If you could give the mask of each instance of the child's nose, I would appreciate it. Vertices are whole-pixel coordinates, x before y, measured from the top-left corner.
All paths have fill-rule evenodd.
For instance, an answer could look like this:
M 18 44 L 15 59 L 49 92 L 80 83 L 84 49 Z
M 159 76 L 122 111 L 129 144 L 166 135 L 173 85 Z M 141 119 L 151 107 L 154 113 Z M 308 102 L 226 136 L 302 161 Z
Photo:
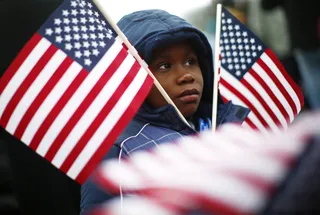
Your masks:
M 180 85 L 189 83 L 193 83 L 195 80 L 193 75 L 188 71 L 184 69 L 184 72 L 180 73 L 178 74 L 180 74 L 177 79 L 177 84 Z

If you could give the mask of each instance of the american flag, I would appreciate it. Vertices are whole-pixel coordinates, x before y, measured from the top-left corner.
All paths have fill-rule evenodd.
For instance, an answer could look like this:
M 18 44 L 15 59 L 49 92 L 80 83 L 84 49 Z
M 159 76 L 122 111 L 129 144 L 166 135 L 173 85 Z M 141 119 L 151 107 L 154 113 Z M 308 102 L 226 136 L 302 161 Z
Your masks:
M 271 130 L 275 132 L 286 129 L 303 107 L 304 99 L 301 91 L 286 71 L 275 54 L 256 36 L 244 25 L 229 12 L 224 8 L 222 8 L 221 19 L 221 29 L 219 57 L 220 61 L 220 74 L 219 91 L 224 100 L 248 107 L 251 111 L 243 125 L 265 132 Z
M 97 182 L 110 193 L 119 194 L 121 188 L 123 196 L 123 201 L 118 197 L 94 210 L 92 214 L 96 215 L 137 214 L 141 215 L 148 214 L 178 215 L 187 214 L 196 210 L 202 214 L 220 214 L 231 215 L 260 214 L 274 198 L 278 197 L 281 187 L 296 169 L 297 162 L 310 151 L 310 146 L 317 143 L 308 141 L 320 133 L 319 125 L 320 121 L 320 112 L 305 115 L 299 119 L 286 131 L 279 134 L 271 133 L 266 134 L 237 125 L 227 124 L 219 128 L 215 133 L 209 132 L 202 133 L 198 136 L 186 137 L 175 143 L 164 144 L 150 151 L 143 151 L 135 153 L 129 158 L 120 162 L 116 159 L 105 161 L 98 169 L 95 175 Z M 314 177 L 311 171 L 310 177 Z
M 81 183 L 85 180 L 95 166 L 109 149 L 117 137 L 133 117 L 148 93 L 154 81 L 129 52 L 110 25 L 91 0 L 65 0 L 33 36 L 24 47 L 9 67 L 1 79 L 0 86 L 0 120 L 1 126 L 73 179 Z

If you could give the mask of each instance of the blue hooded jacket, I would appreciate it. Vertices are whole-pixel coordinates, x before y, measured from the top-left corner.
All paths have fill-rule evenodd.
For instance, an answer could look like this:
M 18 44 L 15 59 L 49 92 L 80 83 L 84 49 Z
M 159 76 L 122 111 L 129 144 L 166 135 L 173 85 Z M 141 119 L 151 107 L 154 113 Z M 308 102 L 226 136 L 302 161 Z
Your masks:
M 192 128 L 181 119 L 172 105 L 168 105 L 157 109 L 152 108 L 146 103 L 143 104 L 134 118 L 117 140 L 105 159 L 127 156 L 138 150 L 146 150 L 154 147 L 160 144 L 176 140 L 186 135 L 192 135 L 197 133 L 197 123 L 199 119 L 210 119 L 212 114 L 213 59 L 211 47 L 206 37 L 203 33 L 181 18 L 170 14 L 162 10 L 145 10 L 132 13 L 125 16 L 118 22 L 118 26 L 137 50 L 144 60 L 148 63 L 152 60 L 152 52 L 155 48 L 165 46 L 182 41 L 187 41 L 196 51 L 203 76 L 204 81 L 203 94 L 198 109 L 193 118 L 196 119 L 193 123 L 196 127 Z M 82 186 L 81 195 L 81 212 L 82 214 L 88 209 L 108 199 L 113 196 L 107 194 L 97 187 L 91 178 Z M 240 106 L 234 105 L 230 102 L 224 104 L 219 97 L 217 121 L 217 126 L 227 122 L 231 122 L 242 123 L 249 113 L 248 109 Z

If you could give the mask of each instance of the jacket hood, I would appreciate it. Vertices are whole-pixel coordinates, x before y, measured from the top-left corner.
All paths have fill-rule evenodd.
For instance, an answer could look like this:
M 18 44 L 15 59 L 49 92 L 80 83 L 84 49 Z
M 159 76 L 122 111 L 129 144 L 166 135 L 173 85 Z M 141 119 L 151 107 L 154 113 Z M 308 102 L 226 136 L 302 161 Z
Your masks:
M 140 55 L 148 64 L 152 58 L 152 51 L 157 48 L 166 46 L 180 41 L 187 41 L 196 51 L 203 76 L 204 82 L 203 94 L 202 97 L 201 102 L 212 103 L 213 77 L 213 56 L 211 47 L 205 35 L 185 20 L 179 17 L 162 10 L 155 9 L 153 10 L 145 10 L 134 12 L 123 17 L 117 24 L 121 30 L 126 36 L 130 42 L 137 50 Z

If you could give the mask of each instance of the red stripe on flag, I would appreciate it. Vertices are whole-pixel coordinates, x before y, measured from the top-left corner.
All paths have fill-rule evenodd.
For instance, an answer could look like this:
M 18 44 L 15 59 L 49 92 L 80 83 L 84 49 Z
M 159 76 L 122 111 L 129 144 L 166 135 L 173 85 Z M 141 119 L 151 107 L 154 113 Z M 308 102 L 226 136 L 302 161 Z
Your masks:
M 72 116 L 60 132 L 50 147 L 48 151 L 45 156 L 45 158 L 51 162 L 57 152 L 60 148 L 63 143 L 74 127 L 98 95 L 105 85 L 117 70 L 121 64 L 128 54 L 124 49 L 122 49 L 104 73 L 85 98 Z
M 248 117 L 246 117 L 245 122 L 253 129 L 257 129 L 257 128 Z M 221 95 L 222 99 L 224 102 L 225 103 L 227 103 L 229 100 Z
M 275 96 L 274 92 L 271 90 L 269 86 L 253 69 L 250 69 L 250 73 L 259 83 L 262 86 L 273 101 L 280 111 L 282 115 L 283 115 L 287 122 L 288 123 L 290 123 L 290 118 L 287 112 L 284 107 L 281 103 L 277 96 Z
M 246 104 L 247 107 L 256 115 L 259 120 L 263 125 L 264 127 L 269 128 L 269 126 L 260 114 L 255 107 L 248 99 L 243 96 L 243 94 L 239 92 L 232 86 L 226 81 L 221 77 L 220 81 L 221 82 L 219 83 L 223 85 L 235 95 Z
M 32 118 L 38 110 L 41 105 L 58 82 L 69 67 L 72 63 L 73 61 L 71 58 L 67 57 L 58 68 L 46 84 L 41 91 L 34 100 L 24 115 L 17 128 L 14 134 L 17 138 L 21 139 L 22 136 L 25 131 L 25 130 Z
M 122 45 L 127 52 L 129 49 L 126 44 L 122 43 Z
M 227 203 L 217 197 L 210 196 L 198 194 L 191 194 L 193 193 L 189 194 L 192 196 L 196 195 L 197 196 L 196 198 L 199 202 L 201 204 L 200 208 L 201 208 L 205 211 L 222 215 L 248 215 L 251 213 L 248 213 L 241 211 L 237 208 L 232 205 L 233 204 Z
M 248 173 L 242 172 L 238 170 L 239 171 L 232 170 L 230 171 L 226 170 L 225 173 L 232 176 L 236 178 L 239 178 L 244 182 L 251 185 L 267 194 L 271 194 L 269 193 L 272 192 L 275 187 L 272 181 L 268 181 L 268 179 L 262 177 L 262 176 L 251 174 L 253 173 Z
M 98 207 L 100 208 L 93 208 L 92 211 L 91 209 L 89 214 L 92 215 L 114 215 L 114 213 L 110 212 L 107 208 L 101 207 L 102 208 Z
M 268 48 L 265 52 L 272 60 L 275 63 L 279 70 L 288 82 L 292 88 L 295 92 L 300 102 L 302 108 L 304 104 L 304 97 L 300 88 L 293 80 L 287 72 L 281 63 L 278 59 L 276 55 L 272 52 L 272 50 Z
M 133 80 L 136 75 L 141 67 L 140 66 L 138 62 L 136 61 L 125 78 L 123 80 L 109 100 L 104 106 L 100 112 L 78 142 L 76 146 L 73 148 L 71 152 L 67 158 L 63 163 L 60 168 L 61 171 L 66 172 L 68 171 L 87 143 L 91 138 L 117 103 L 125 91 Z
M 75 179 L 81 184 L 84 183 L 87 178 L 95 168 L 98 163 L 99 163 L 109 150 L 118 136 L 131 120 L 136 113 L 139 108 L 152 87 L 153 83 L 153 79 L 148 75 L 145 80 L 142 86 L 136 96 L 127 109 L 123 114 L 117 123 L 109 134 L 105 139 L 99 148 L 94 154 L 90 160 Z
M 254 125 L 254 124 L 249 118 L 248 116 L 245 120 L 246 123 L 253 129 L 259 130 L 258 129 L 256 125 Z
M 272 80 L 283 95 L 289 104 L 295 115 L 297 114 L 297 110 L 295 105 L 294 102 L 289 94 L 281 83 L 277 78 L 273 71 L 271 70 L 261 58 L 259 58 L 257 62 L 268 75 Z
M 178 199 L 182 197 L 188 196 L 188 202 L 194 202 L 200 208 L 202 212 L 205 212 L 222 215 L 249 215 L 249 213 L 246 213 L 240 210 L 229 203 L 225 202 L 217 196 L 210 196 L 206 194 L 201 193 L 201 191 L 197 192 L 198 191 L 188 191 L 187 189 L 179 188 L 172 188 L 174 187 L 166 188 L 162 187 L 160 188 L 157 187 L 153 188 L 143 188 L 138 191 L 134 191 L 142 195 L 155 200 L 162 201 L 164 206 L 171 206 L 174 211 L 181 212 L 177 214 L 185 214 L 191 211 L 188 209 L 193 207 L 189 205 L 184 205 L 177 203 L 178 204 L 170 203 L 170 197 L 167 201 L 165 196 L 176 196 Z M 164 196 L 164 201 L 162 200 Z
M 26 92 L 37 77 L 58 49 L 55 46 L 51 45 L 34 67 L 29 74 L 24 80 L 14 94 L 12 98 L 9 102 L 4 111 L 1 119 L 1 123 L 3 127 L 6 127 L 9 120 L 13 112 L 20 101 Z
M 227 103 L 229 100 L 223 96 L 221 94 L 221 97 L 224 103 Z
M 53 122 L 66 104 L 67 103 L 78 88 L 86 77 L 87 77 L 89 73 L 86 70 L 82 69 L 75 79 L 72 82 L 68 88 L 54 107 L 50 112 L 37 131 L 32 140 L 29 146 L 33 149 L 36 150 L 45 134 L 50 127 Z
M 14 75 L 23 63 L 42 38 L 39 34 L 35 33 L 33 36 L 26 44 L 13 61 L 7 69 L 2 77 L 1 76 L 0 83 L 0 96 Z
M 279 126 L 282 126 L 278 118 L 277 117 L 265 101 L 257 91 L 253 88 L 251 84 L 249 84 L 243 77 L 240 82 L 250 91 L 263 107 L 269 115 L 275 124 Z
M 172 193 L 171 189 L 159 188 L 151 188 L 153 189 L 149 189 L 140 191 L 135 191 L 138 193 L 142 196 L 144 196 L 148 199 L 152 200 L 153 202 L 161 207 L 173 212 L 175 214 L 180 214 L 178 215 L 186 214 L 190 214 L 190 208 L 192 208 L 191 205 L 185 204 L 181 204 L 181 203 L 186 201 L 172 201 L 172 199 L 185 199 L 185 196 L 189 196 L 191 197 L 189 202 L 196 201 L 189 194 L 191 193 L 181 190 L 182 191 L 178 191 L 174 190 Z M 165 198 L 166 196 L 169 197 L 170 195 L 170 198 Z

